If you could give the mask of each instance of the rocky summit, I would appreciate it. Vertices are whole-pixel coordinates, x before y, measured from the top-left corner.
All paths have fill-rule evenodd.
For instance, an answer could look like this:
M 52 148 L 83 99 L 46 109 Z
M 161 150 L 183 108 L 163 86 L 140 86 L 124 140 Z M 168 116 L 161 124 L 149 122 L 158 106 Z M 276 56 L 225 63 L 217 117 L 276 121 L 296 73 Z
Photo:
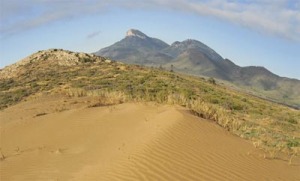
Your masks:
M 144 39 L 145 39 L 149 37 L 140 31 L 135 29 L 131 29 L 127 31 L 126 36 L 127 37 L 133 36 Z

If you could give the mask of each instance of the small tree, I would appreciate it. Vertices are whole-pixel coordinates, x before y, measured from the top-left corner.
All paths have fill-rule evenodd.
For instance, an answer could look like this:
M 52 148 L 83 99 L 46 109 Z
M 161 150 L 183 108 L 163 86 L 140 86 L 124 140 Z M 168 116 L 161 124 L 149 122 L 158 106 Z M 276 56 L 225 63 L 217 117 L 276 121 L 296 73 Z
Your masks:
M 174 65 L 172 63 L 170 67 L 170 72 L 174 72 Z
M 160 70 L 164 70 L 163 66 L 160 64 L 159 67 Z
M 209 83 L 216 85 L 216 82 L 214 78 L 210 77 L 208 80 Z

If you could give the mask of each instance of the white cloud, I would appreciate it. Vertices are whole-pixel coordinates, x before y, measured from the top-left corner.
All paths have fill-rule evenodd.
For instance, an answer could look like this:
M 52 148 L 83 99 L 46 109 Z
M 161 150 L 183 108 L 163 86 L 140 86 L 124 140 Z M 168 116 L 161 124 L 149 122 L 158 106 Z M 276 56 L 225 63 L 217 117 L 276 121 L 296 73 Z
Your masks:
M 156 9 L 160 8 L 169 9 L 191 13 L 195 13 L 201 16 L 210 16 L 255 30 L 260 32 L 295 40 L 300 42 L 300 4 L 298 0 L 222 0 L 152 0 L 144 1 L 122 0 L 79 0 L 75 1 L 67 0 L 26 0 L 22 1 L 16 0 L 1 0 L 0 9 L 1 14 L 0 19 L 1 23 L 0 30 L 1 35 L 8 35 L 47 24 L 52 22 L 64 20 L 81 16 L 96 14 L 101 13 L 106 10 L 111 6 L 115 6 L 123 8 L 138 9 Z
M 289 7 L 293 1 L 283 0 L 275 1 L 271 0 L 249 1 L 243 1 L 243 4 L 239 1 L 231 1 L 215 0 L 203 2 L 200 3 L 195 1 L 193 3 L 192 1 L 184 2 L 180 0 L 180 7 L 175 7 L 184 11 L 192 11 L 197 14 L 207 16 L 212 16 L 236 24 L 258 31 L 275 35 L 295 40 L 300 41 L 300 34 L 299 30 L 300 22 L 299 18 L 300 14 L 300 9 L 298 5 L 292 9 L 287 7 Z

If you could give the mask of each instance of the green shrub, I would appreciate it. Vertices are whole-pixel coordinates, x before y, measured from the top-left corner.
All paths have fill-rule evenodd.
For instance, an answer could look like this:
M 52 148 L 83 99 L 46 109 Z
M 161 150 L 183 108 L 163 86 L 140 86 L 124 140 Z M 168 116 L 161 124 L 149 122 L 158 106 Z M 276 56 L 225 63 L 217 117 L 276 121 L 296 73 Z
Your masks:
M 287 144 L 288 148 L 295 147 L 299 147 L 300 145 L 300 144 L 299 140 L 288 140 Z

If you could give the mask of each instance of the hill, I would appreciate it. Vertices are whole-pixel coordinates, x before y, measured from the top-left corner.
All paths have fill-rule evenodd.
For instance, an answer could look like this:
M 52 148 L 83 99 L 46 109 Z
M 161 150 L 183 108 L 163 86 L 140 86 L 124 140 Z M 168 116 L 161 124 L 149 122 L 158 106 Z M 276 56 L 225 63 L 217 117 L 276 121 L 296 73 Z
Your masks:
M 268 99 L 290 105 L 291 106 L 300 108 L 300 81 L 296 79 L 291 79 L 278 76 L 263 67 L 256 66 L 242 67 L 235 64 L 229 59 L 225 59 L 211 48 L 199 41 L 189 39 L 181 42 L 177 41 L 170 45 L 158 39 L 149 37 L 143 33 L 137 30 L 129 30 L 127 33 L 125 38 L 110 46 L 95 52 L 96 55 L 107 57 L 111 59 L 119 60 L 126 63 L 144 65 L 152 67 L 163 67 L 169 70 L 171 66 L 173 70 L 174 70 L 192 75 L 211 77 L 226 81 L 245 90 L 249 93 Z
M 212 78 L 206 79 L 153 68 L 148 68 L 137 65 L 130 65 L 119 62 L 115 62 L 108 59 L 90 54 L 82 53 L 76 53 L 63 50 L 52 49 L 50 50 L 40 51 L 28 57 L 13 65 L 6 67 L 0 71 L 0 108 L 4 109 L 19 102 L 36 95 L 45 94 L 59 94 L 76 97 L 94 96 L 100 98 L 96 102 L 92 102 L 90 106 L 95 107 L 105 104 L 117 104 L 130 101 L 152 101 L 165 104 L 176 104 L 188 108 L 194 114 L 200 117 L 211 120 L 230 131 L 230 132 L 239 136 L 259 143 L 259 145 L 267 150 L 275 150 L 292 154 L 295 149 L 300 147 L 299 126 L 300 112 L 291 108 L 261 99 L 229 88 L 217 82 Z

